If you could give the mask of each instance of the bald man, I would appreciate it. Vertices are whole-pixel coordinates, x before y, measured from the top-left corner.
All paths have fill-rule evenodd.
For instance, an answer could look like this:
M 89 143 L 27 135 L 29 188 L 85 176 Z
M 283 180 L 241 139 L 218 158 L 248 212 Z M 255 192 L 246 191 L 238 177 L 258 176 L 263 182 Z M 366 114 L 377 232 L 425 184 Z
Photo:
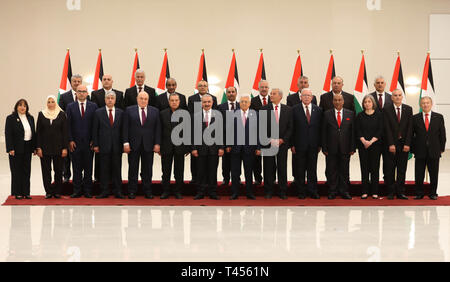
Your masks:
M 102 78 L 102 84 L 103 88 L 91 92 L 91 101 L 97 104 L 98 108 L 101 108 L 105 106 L 105 94 L 113 90 L 116 96 L 116 101 L 114 107 L 119 108 L 123 110 L 124 109 L 123 100 L 123 92 L 119 91 L 120 90 L 113 89 L 113 80 L 112 75 L 108 74 L 104 74 Z
M 334 108 L 333 101 L 333 97 L 337 94 L 342 94 L 344 101 L 343 109 L 344 108 L 354 112 L 355 111 L 354 100 L 354 96 L 342 90 L 343 88 L 344 82 L 342 78 L 338 76 L 335 76 L 332 80 L 332 91 L 325 93 L 320 96 L 320 103 L 319 105 L 324 113 L 329 110 Z

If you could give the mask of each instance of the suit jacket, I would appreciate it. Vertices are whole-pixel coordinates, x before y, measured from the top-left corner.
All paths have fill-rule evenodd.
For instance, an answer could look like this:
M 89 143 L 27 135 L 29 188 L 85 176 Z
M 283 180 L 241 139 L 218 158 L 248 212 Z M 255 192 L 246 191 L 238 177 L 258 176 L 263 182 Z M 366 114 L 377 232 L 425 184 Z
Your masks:
M 82 119 L 81 114 L 79 107 L 79 103 L 74 102 L 68 105 L 66 113 L 67 114 L 68 132 L 69 142 L 74 141 L 76 144 L 76 150 L 81 149 L 90 149 L 90 143 L 92 140 L 92 129 L 94 114 L 98 107 L 95 103 L 86 100 L 85 110 L 85 114 Z
M 287 96 L 287 105 L 291 107 L 292 107 L 298 104 L 302 103 L 300 97 L 300 93 L 298 92 L 291 94 Z M 315 105 L 317 105 L 317 100 L 315 95 L 314 94 L 311 103 Z
M 173 111 L 169 108 L 160 111 L 161 131 L 162 129 L 161 140 L 161 145 L 160 149 L 162 154 L 174 153 L 179 154 L 184 154 L 190 151 L 188 149 L 184 144 L 177 146 L 174 145 L 171 138 L 172 130 L 181 122 L 172 122 L 171 119 Z M 176 111 L 180 109 L 179 107 Z
M 169 105 L 168 98 L 168 92 L 165 92 L 157 96 L 157 101 L 160 112 L 161 111 L 170 107 Z M 180 104 L 179 108 L 181 109 L 185 109 L 187 110 L 186 98 L 183 94 L 176 92 L 179 96 L 180 100 Z
M 251 101 L 250 109 L 252 109 L 256 111 L 260 111 L 263 106 L 263 105 L 259 96 L 261 95 L 259 95 L 257 96 L 252 98 Z M 269 95 L 266 96 L 267 100 L 267 105 L 271 104 L 270 98 Z
M 427 154 L 429 158 L 441 158 L 441 152 L 445 151 L 446 137 L 446 133 L 443 116 L 440 114 L 435 112 L 431 112 L 431 116 L 429 118 L 429 129 L 430 130 L 426 131 L 425 124 L 423 117 L 423 113 L 419 113 L 413 116 L 413 133 L 411 150 L 415 155 L 416 158 L 427 158 Z
M 312 109 L 310 115 L 311 116 L 309 125 L 307 120 L 305 110 L 302 103 L 296 105 L 292 108 L 293 116 L 293 123 L 292 146 L 295 146 L 296 151 L 318 150 L 316 148 L 320 147 L 322 142 L 321 137 L 322 115 L 322 111 L 320 107 L 311 103 L 311 107 Z
M 284 104 L 279 104 L 281 105 L 280 109 L 279 126 L 279 139 L 283 139 L 284 143 L 280 146 L 280 150 L 284 149 L 288 149 L 291 141 L 291 137 L 293 132 L 292 108 Z M 271 116 L 271 112 L 274 111 L 274 105 L 271 103 L 261 108 L 261 111 L 267 111 L 267 129 L 268 137 L 272 139 L 271 124 L 272 121 Z M 269 145 L 263 146 L 264 147 L 270 147 L 270 143 Z
M 63 111 L 66 111 L 68 105 L 73 102 L 75 101 L 73 97 L 72 90 L 70 90 L 60 95 L 59 101 L 58 103 L 60 107 Z
M 239 123 L 242 124 L 242 118 L 234 119 L 233 123 L 234 127 L 233 126 L 234 132 L 234 139 L 232 144 L 225 146 L 227 147 L 231 147 L 231 154 L 240 154 L 242 151 L 246 154 L 254 154 L 255 150 L 259 149 L 260 147 L 258 143 L 258 112 L 250 109 L 247 111 L 247 115 L 245 127 L 246 128 L 240 127 Z M 245 140 L 244 145 L 238 145 L 238 136 L 242 133 L 241 129 L 244 129 L 244 135 Z M 250 145 L 250 134 L 255 134 L 256 138 L 255 137 L 256 144 Z M 235 111 L 241 116 L 241 110 L 239 109 Z M 252 122 L 257 122 L 255 123 L 249 124 Z M 226 134 L 224 138 L 226 138 Z
M 222 112 L 223 113 L 224 113 L 229 110 L 228 103 L 228 101 L 225 102 L 217 106 L 218 110 Z M 240 109 L 239 102 L 235 101 L 235 110 L 236 110 Z
M 61 155 L 62 149 L 68 149 L 68 135 L 67 120 L 66 115 L 62 110 L 56 119 L 54 119 L 50 124 L 50 120 L 45 117 L 42 112 L 39 112 L 36 129 L 36 147 L 41 148 L 44 155 Z
M 6 118 L 5 132 L 5 136 L 6 148 L 7 153 L 13 150 L 15 151 L 15 154 L 19 154 L 24 153 L 24 145 L 25 147 L 24 135 L 25 133 L 24 128 L 17 113 L 13 113 Z M 34 118 L 29 114 L 27 114 L 27 119 L 31 129 L 32 135 L 32 146 L 33 152 L 36 147 L 36 136 Z
M 138 89 L 136 85 L 132 87 L 127 89 L 126 89 L 123 102 L 124 106 L 124 108 L 126 108 L 133 105 L 137 105 L 137 101 Z M 144 85 L 144 87 L 143 91 L 144 91 L 149 94 L 149 100 L 148 105 L 158 108 L 158 105 L 156 93 L 155 89 L 146 85 Z
M 206 128 L 206 124 L 204 121 L 203 109 L 201 112 L 198 112 L 194 113 L 194 115 L 192 119 L 192 142 L 191 151 L 197 150 L 199 155 L 201 156 L 212 155 L 218 155 L 218 151 L 219 149 L 223 149 L 225 148 L 223 140 L 221 141 L 222 145 L 218 144 L 208 145 L 206 145 L 203 139 L 203 134 Z M 202 145 L 197 145 L 195 144 L 194 133 L 194 123 L 196 119 L 201 119 L 202 121 Z M 216 117 L 214 113 L 213 113 L 211 117 L 210 123 L 209 126 L 210 126 L 216 122 Z M 212 135 L 213 139 L 215 136 L 215 130 Z
M 393 104 L 391 106 L 385 107 L 383 111 L 384 127 L 384 144 L 388 147 L 392 145 L 398 145 L 400 139 L 403 139 L 404 145 L 411 146 L 412 136 L 412 109 L 409 105 L 402 104 L 401 117 L 400 123 L 398 122 L 396 110 Z
M 96 110 L 94 117 L 93 128 L 93 147 L 99 147 L 100 153 L 104 154 L 113 153 L 119 153 L 123 152 L 122 130 L 123 124 L 123 120 L 124 112 L 119 108 L 115 107 L 115 112 L 113 126 L 110 125 L 109 115 L 106 106 Z
M 105 106 L 105 90 L 104 88 L 91 92 L 91 101 L 97 104 L 98 108 L 106 107 Z M 116 98 L 115 107 L 123 110 L 124 108 L 123 96 L 123 92 L 114 89 L 111 90 L 115 92 Z
M 197 102 L 201 102 L 201 97 L 199 93 L 193 95 L 188 98 L 188 110 L 192 115 L 194 112 L 194 103 Z M 213 104 L 212 109 L 217 109 L 217 99 L 214 95 L 210 94 L 213 98 Z
M 393 102 L 391 97 L 392 95 L 386 92 L 384 92 L 385 100 L 384 106 L 381 109 L 378 99 L 379 98 L 376 91 L 369 94 L 375 99 L 377 105 L 377 109 L 382 111 L 385 108 L 391 106 Z
M 324 113 L 322 124 L 322 151 L 331 154 L 336 154 L 339 152 L 342 154 L 348 154 L 355 151 L 355 139 L 354 112 L 346 109 L 342 109 L 342 116 L 340 129 L 338 126 L 337 121 L 335 114 L 335 108 L 329 110 Z
M 331 90 L 330 92 L 322 94 L 320 97 L 320 105 L 319 105 L 322 109 L 323 113 L 331 109 L 334 109 L 333 100 L 334 93 Z M 344 100 L 344 108 L 354 112 L 355 110 L 354 99 L 354 95 L 350 94 L 346 92 L 342 91 L 342 93 Z
M 127 107 L 124 115 L 123 126 L 123 143 L 129 143 L 131 150 L 138 150 L 142 144 L 145 151 L 148 152 L 152 152 L 155 145 L 161 145 L 161 125 L 159 111 L 158 109 L 152 106 L 147 106 L 147 111 L 146 122 L 142 126 L 140 119 L 140 113 L 139 109 L 137 105 Z

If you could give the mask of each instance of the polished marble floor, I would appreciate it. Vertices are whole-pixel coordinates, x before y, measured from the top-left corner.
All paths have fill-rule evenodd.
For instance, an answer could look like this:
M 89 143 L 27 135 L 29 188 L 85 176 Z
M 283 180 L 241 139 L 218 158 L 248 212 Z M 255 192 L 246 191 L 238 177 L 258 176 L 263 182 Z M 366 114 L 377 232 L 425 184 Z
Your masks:
M 153 207 L 141 207 L 1 206 L 0 211 L 0 261 L 450 261 L 450 207 Z M 0 199 L 2 203 L 9 193 L 9 169 L 7 159 L 3 156 L 0 160 Z M 448 184 L 450 180 L 450 158 L 445 155 L 441 163 L 440 183 L 438 191 L 440 195 L 450 195 Z M 39 162 L 33 158 L 32 194 L 43 194 Z M 351 178 L 356 180 L 359 176 L 359 165 L 355 157 L 351 164 Z M 413 161 L 409 162 L 407 178 L 412 180 L 414 173 Z M 324 167 L 319 159 L 319 179 L 324 179 Z M 159 175 L 158 157 L 155 163 L 155 180 Z M 186 178 L 189 177 L 187 160 Z

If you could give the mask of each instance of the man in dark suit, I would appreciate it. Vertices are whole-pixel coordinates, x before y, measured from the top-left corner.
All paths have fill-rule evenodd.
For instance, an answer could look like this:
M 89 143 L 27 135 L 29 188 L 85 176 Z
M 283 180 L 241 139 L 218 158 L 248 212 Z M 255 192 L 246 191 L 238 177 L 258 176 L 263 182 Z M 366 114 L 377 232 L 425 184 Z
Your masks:
M 155 89 L 144 84 L 146 79 L 145 72 L 139 68 L 135 73 L 135 77 L 136 85 L 130 88 L 126 89 L 123 102 L 125 110 L 128 106 L 137 105 L 137 95 L 143 91 L 147 93 L 149 97 L 148 105 L 158 108 L 158 104 L 157 97 Z
M 335 108 L 333 103 L 334 99 L 333 100 L 334 95 L 338 94 L 342 94 L 344 101 L 344 103 L 343 108 L 347 109 L 353 112 L 355 111 L 354 100 L 354 95 L 350 94 L 346 92 L 342 91 L 343 84 L 343 80 L 340 76 L 335 76 L 332 80 L 332 91 L 322 94 L 320 98 L 320 103 L 319 105 L 324 113 L 329 110 Z
M 258 88 L 259 94 L 258 96 L 252 98 L 251 102 L 250 109 L 254 110 L 258 113 L 264 105 L 265 106 L 271 103 L 269 96 L 269 85 L 268 81 L 264 80 L 260 80 L 258 84 Z M 262 157 L 259 155 L 255 155 L 254 158 L 253 169 L 254 179 L 256 185 L 261 185 L 262 181 Z
M 60 95 L 58 103 L 61 109 L 65 112 L 66 112 L 67 105 L 75 101 L 76 99 L 76 89 L 81 83 L 82 85 L 82 76 L 78 74 L 76 74 L 71 77 L 71 87 L 72 89 Z M 70 166 L 71 162 L 71 154 L 70 151 L 65 159 L 64 157 L 63 176 L 63 182 L 65 183 L 69 182 L 69 181 L 71 177 L 71 170 Z
M 291 107 L 293 107 L 298 104 L 302 104 L 301 97 L 301 93 L 302 89 L 307 88 L 309 88 L 309 78 L 305 76 L 300 76 L 298 79 L 297 84 L 298 88 L 298 92 L 294 93 L 291 94 L 287 96 L 287 105 Z M 295 174 L 297 170 L 296 165 L 297 160 L 296 159 L 297 155 L 293 153 L 292 154 L 292 160 L 291 158 L 292 166 L 292 175 L 294 179 L 294 183 L 298 186 L 297 180 L 297 176 Z M 316 95 L 312 95 L 312 99 L 311 103 L 315 105 L 317 105 L 317 100 L 315 96 Z
M 233 122 L 234 139 L 232 143 L 226 145 L 226 151 L 230 154 L 232 185 L 232 194 L 230 198 L 232 200 L 238 199 L 240 185 L 241 165 L 244 164 L 244 170 L 247 200 L 248 199 L 256 200 L 253 191 L 253 184 L 252 177 L 254 156 L 259 148 L 257 141 L 258 116 L 256 111 L 249 109 L 251 102 L 251 96 L 248 94 L 243 94 L 240 98 L 240 108 L 234 112 L 238 117 Z M 240 137 L 244 137 L 243 142 L 238 142 Z M 252 143 L 252 136 L 254 139 L 254 143 Z
M 215 128 L 218 125 L 214 123 L 220 122 L 217 129 L 223 130 L 222 116 L 220 112 L 213 110 L 213 97 L 209 94 L 204 94 L 201 99 L 202 103 L 202 111 L 194 113 L 192 132 L 192 138 L 193 138 L 191 154 L 196 160 L 198 172 L 197 179 L 197 193 L 193 200 L 203 199 L 207 192 L 209 195 L 210 199 L 218 200 L 217 191 L 217 176 L 218 158 L 224 155 L 224 151 L 223 140 L 210 140 L 213 141 L 211 145 L 207 145 L 204 135 L 205 131 L 213 130 L 207 127 Z M 201 122 L 201 136 L 196 135 L 196 121 Z M 210 137 L 216 139 L 218 132 L 215 130 L 210 133 Z M 196 140 L 199 136 L 202 139 Z
M 343 108 L 344 102 L 343 94 L 334 94 L 333 99 L 334 108 L 325 112 L 322 123 L 322 131 L 321 135 L 322 141 L 322 150 L 326 157 L 326 172 L 327 182 L 329 186 L 329 192 L 328 199 L 335 199 L 338 192 L 344 199 L 352 199 L 348 192 L 349 174 L 349 167 L 350 157 L 355 153 L 354 112 Z
M 239 109 L 239 102 L 236 101 L 237 93 L 237 89 L 233 86 L 229 86 L 226 90 L 227 101 L 223 103 L 218 106 L 218 110 L 222 112 L 225 122 L 226 120 L 226 113 L 229 111 L 233 112 Z M 222 158 L 222 167 L 223 185 L 228 186 L 230 181 L 231 171 L 231 154 L 228 152 L 226 150 Z
M 322 112 L 319 106 L 312 103 L 312 91 L 308 88 L 303 88 L 301 95 L 302 103 L 296 105 L 292 108 L 293 118 L 292 152 L 295 157 L 296 165 L 292 168 L 296 170 L 292 173 L 298 177 L 296 183 L 298 190 L 298 199 L 306 199 L 306 192 L 314 199 L 320 199 L 319 195 L 317 191 L 317 160 L 321 145 L 321 132 Z M 306 191 L 305 178 L 305 173 L 307 173 L 307 184 L 308 189 Z
M 376 90 L 375 92 L 370 93 L 376 102 L 377 104 L 377 109 L 381 111 L 382 112 L 385 107 L 389 108 L 392 104 L 392 101 L 391 94 L 384 91 L 386 86 L 385 79 L 381 76 L 377 76 L 374 82 L 374 86 Z M 383 176 L 384 180 L 387 174 L 387 165 L 386 167 L 388 155 L 386 154 L 390 153 L 386 150 L 382 150 L 383 166 Z M 377 141 L 380 143 L 381 148 L 385 148 L 384 140 L 383 136 L 381 136 L 381 140 Z
M 395 89 L 392 93 L 392 98 L 393 104 L 384 108 L 383 112 L 384 126 L 384 142 L 386 152 L 387 150 L 386 175 L 385 179 L 388 189 L 388 199 L 393 199 L 395 193 L 398 199 L 408 199 L 405 195 L 405 186 L 404 188 L 407 167 L 408 157 L 412 140 L 412 108 L 406 104 L 402 104 L 403 96 L 403 92 L 399 89 Z M 397 178 L 395 181 L 395 170 L 397 170 Z
M 264 164 L 264 182 L 265 198 L 268 199 L 272 198 L 273 192 L 273 187 L 275 180 L 275 175 L 278 174 L 278 182 L 280 190 L 279 197 L 282 199 L 287 199 L 287 155 L 293 130 L 292 109 L 288 106 L 280 103 L 284 94 L 280 88 L 273 88 L 270 93 L 271 103 L 261 108 L 261 112 L 266 110 L 267 118 L 267 130 L 270 141 L 269 147 L 278 147 L 278 151 L 276 155 L 270 156 L 272 155 L 263 156 Z M 276 126 L 279 130 L 278 136 L 273 132 L 271 131 L 272 123 L 277 122 Z
M 170 94 L 177 93 L 180 101 L 179 109 L 187 109 L 186 98 L 183 94 L 176 92 L 177 84 L 176 80 L 173 78 L 168 78 L 166 82 L 166 87 L 167 91 L 157 96 L 157 101 L 159 108 L 160 112 L 161 111 L 170 107 L 169 102 L 169 100 Z
M 152 186 L 152 170 L 154 153 L 160 153 L 161 135 L 161 126 L 159 112 L 157 108 L 149 105 L 149 95 L 144 90 L 138 94 L 137 101 L 138 105 L 128 106 L 124 114 L 123 127 L 123 132 L 124 152 L 128 154 L 129 169 L 128 172 L 128 198 L 135 199 L 138 186 L 139 162 L 141 160 L 141 173 L 145 198 L 149 199 L 153 199 L 151 184 Z
M 96 104 L 87 100 L 88 92 L 87 87 L 83 85 L 79 85 L 77 88 L 77 101 L 68 105 L 66 113 L 68 125 L 69 147 L 72 154 L 72 162 L 74 175 L 73 180 L 73 190 L 72 198 L 80 198 L 83 194 L 87 198 L 92 198 L 92 164 L 93 160 L 92 141 L 92 126 L 95 113 L 97 106 Z
M 429 196 L 430 199 L 437 200 L 438 197 L 437 192 L 439 167 L 439 163 L 441 155 L 445 150 L 446 138 L 446 133 L 443 116 L 431 110 L 433 103 L 431 97 L 425 96 L 420 99 L 420 105 L 422 112 L 413 116 L 413 136 L 411 149 L 415 156 L 415 173 L 416 195 L 415 199 L 423 199 L 424 195 L 423 183 L 425 175 L 425 168 L 428 167 L 430 178 L 430 182 L 431 186 Z
M 115 92 L 113 91 L 107 91 L 105 98 L 105 106 L 97 109 L 94 116 L 93 133 L 93 141 L 94 151 L 99 156 L 98 161 L 100 165 L 100 180 L 101 194 L 95 198 L 100 199 L 109 197 L 108 187 L 110 182 L 112 183 L 112 190 L 115 197 L 123 199 L 122 190 L 122 179 L 121 175 L 123 146 L 122 137 L 122 131 L 123 111 L 119 108 L 114 106 L 117 104 Z
M 194 105 L 197 103 L 201 106 L 201 99 L 204 95 L 208 93 L 208 82 L 202 80 L 197 83 L 197 85 L 198 93 L 193 95 L 188 98 L 188 110 L 192 117 L 195 113 Z M 197 182 L 197 165 L 196 161 L 197 159 L 192 157 L 192 154 L 191 157 L 190 161 L 191 179 L 191 184 L 196 184 Z M 217 98 L 213 95 L 210 94 L 213 99 L 213 102 L 212 109 L 217 109 Z M 201 108 L 200 106 L 199 109 Z
M 184 171 L 185 155 L 188 151 L 187 147 L 183 144 L 175 146 L 171 137 L 172 131 L 180 122 L 172 122 L 171 118 L 173 113 L 178 110 L 182 110 L 180 100 L 180 94 L 173 92 L 169 97 L 169 108 L 160 111 L 160 117 L 162 128 L 161 156 L 162 172 L 162 179 L 163 193 L 160 198 L 165 199 L 169 198 L 170 192 L 170 182 L 172 167 L 172 162 L 174 167 L 174 173 L 176 184 L 174 191 L 175 197 L 177 199 L 182 199 L 181 191 L 184 180 Z
M 107 74 L 105 74 L 102 78 L 102 84 L 103 88 L 98 90 L 92 91 L 91 96 L 91 101 L 97 104 L 98 108 L 106 107 L 105 106 L 105 94 L 109 92 L 110 91 L 114 91 L 115 93 L 116 98 L 115 99 L 116 101 L 114 106 L 115 108 L 124 109 L 123 100 L 123 92 L 113 89 L 113 80 L 111 75 Z

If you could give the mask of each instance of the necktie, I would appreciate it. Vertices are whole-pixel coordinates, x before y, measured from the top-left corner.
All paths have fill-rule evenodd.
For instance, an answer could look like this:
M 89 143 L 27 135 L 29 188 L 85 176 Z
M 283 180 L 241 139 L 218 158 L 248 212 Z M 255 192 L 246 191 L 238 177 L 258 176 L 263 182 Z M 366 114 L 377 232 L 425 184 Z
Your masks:
M 263 106 L 267 105 L 266 97 L 263 97 Z
M 235 110 L 235 105 L 233 101 L 231 104 L 231 110 Z
M 142 110 L 141 114 L 142 118 L 142 126 L 145 124 L 146 120 L 146 115 L 144 109 L 146 108 L 141 108 Z
M 140 85 L 138 88 L 138 91 L 139 89 L 138 94 L 141 92 L 142 92 L 142 87 Z
M 383 107 L 383 103 L 382 96 L 384 94 L 379 94 L 379 101 L 378 99 L 380 109 L 384 108 Z
M 242 120 L 244 128 L 245 128 L 246 124 L 246 112 L 243 112 Z
M 337 113 L 337 120 L 338 126 L 340 129 L 341 123 L 341 115 L 339 110 Z
M 110 125 L 113 126 L 114 120 L 113 121 L 112 109 L 109 109 L 109 117 Z
M 84 116 L 85 112 L 84 107 L 84 103 L 81 103 L 81 113 L 82 119 Z
M 209 124 L 208 119 L 209 121 L 208 112 L 209 111 L 206 111 L 205 114 L 205 122 L 207 128 Z
M 276 122 L 279 123 L 278 110 L 278 105 L 276 105 L 275 108 L 275 112 Z
M 310 118 L 311 118 L 308 106 L 305 107 L 306 111 L 306 116 L 308 123 L 309 125 L 310 123 Z
M 429 128 L 429 117 L 428 119 L 429 114 L 427 114 L 429 113 L 425 114 L 425 126 L 427 132 Z
M 399 124 L 401 119 L 400 112 L 400 107 L 397 107 L 397 117 Z

